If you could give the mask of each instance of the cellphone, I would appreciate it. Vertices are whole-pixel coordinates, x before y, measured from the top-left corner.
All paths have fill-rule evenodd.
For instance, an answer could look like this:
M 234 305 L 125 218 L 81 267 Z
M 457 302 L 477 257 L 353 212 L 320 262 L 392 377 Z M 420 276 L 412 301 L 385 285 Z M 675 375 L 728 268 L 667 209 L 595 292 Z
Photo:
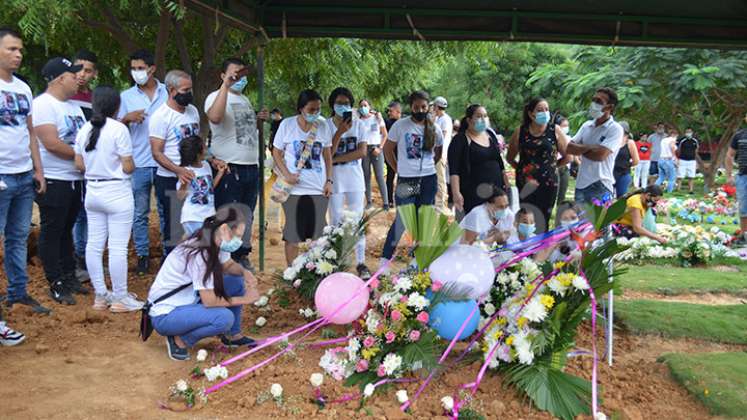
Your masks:
M 351 121 L 352 119 L 352 111 L 348 111 L 343 113 L 343 120 L 347 121 Z

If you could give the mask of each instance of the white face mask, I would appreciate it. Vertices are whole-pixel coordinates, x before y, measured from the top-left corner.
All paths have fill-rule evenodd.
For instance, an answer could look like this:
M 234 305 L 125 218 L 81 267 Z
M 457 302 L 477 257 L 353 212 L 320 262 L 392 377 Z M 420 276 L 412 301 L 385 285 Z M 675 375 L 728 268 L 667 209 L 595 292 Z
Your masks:
M 142 85 L 146 84 L 149 78 L 147 70 L 131 70 L 131 75 L 133 79 L 136 83 L 137 84 L 142 86 Z
M 601 118 L 603 114 L 604 114 L 602 110 L 603 110 L 604 106 L 595 102 L 592 102 L 589 109 L 589 114 L 591 118 L 595 120 Z
M 567 135 L 569 132 L 569 128 L 571 127 L 567 126 L 565 127 L 561 127 L 562 132 Z

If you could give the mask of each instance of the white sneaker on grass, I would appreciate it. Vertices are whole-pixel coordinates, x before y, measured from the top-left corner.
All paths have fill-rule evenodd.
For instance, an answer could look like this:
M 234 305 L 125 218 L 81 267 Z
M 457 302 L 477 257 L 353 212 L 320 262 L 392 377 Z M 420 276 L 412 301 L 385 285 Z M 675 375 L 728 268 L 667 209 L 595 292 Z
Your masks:
M 128 312 L 132 312 L 140 310 L 144 306 L 144 302 L 137 300 L 135 294 L 130 293 L 119 299 L 113 299 L 113 300 L 109 308 L 111 312 L 117 313 Z
M 22 343 L 26 339 L 25 335 L 8 327 L 5 321 L 0 321 L 0 345 L 5 346 L 14 346 Z
M 109 308 L 112 303 L 113 297 L 111 292 L 108 291 L 103 295 L 96 294 L 94 299 L 93 310 L 105 310 Z

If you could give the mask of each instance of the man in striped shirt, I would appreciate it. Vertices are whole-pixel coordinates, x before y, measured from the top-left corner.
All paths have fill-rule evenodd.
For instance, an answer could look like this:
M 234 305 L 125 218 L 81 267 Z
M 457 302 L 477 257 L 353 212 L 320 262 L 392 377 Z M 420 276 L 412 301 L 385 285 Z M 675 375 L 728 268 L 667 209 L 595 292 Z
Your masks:
M 747 128 L 743 128 L 736 133 L 731 142 L 727 155 L 725 163 L 726 173 L 730 184 L 736 184 L 741 230 L 741 234 L 736 243 L 742 245 L 747 245 Z M 735 182 L 735 178 L 732 173 L 735 157 L 738 165 L 738 174 Z M 745 116 L 745 122 L 747 122 L 747 113 Z

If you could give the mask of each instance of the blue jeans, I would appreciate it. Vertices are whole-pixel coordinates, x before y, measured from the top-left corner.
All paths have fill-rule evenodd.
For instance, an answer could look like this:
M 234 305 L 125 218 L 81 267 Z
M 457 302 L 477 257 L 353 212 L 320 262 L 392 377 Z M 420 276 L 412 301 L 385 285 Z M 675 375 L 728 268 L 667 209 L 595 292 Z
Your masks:
M 631 183 L 632 178 L 630 173 L 627 173 L 615 178 L 615 183 L 614 188 L 615 186 L 616 197 L 621 197 L 626 194 L 628 190 Z
M 149 221 L 151 194 L 154 183 L 156 168 L 152 167 L 144 167 L 140 168 L 136 168 L 131 177 L 134 196 L 134 207 L 133 238 L 137 255 L 143 257 L 149 256 Z
M 395 195 L 395 202 L 398 207 L 403 205 L 414 204 L 418 208 L 423 205 L 434 205 L 437 188 L 437 175 L 433 175 L 417 178 L 412 178 L 398 177 Z M 388 259 L 392 259 L 398 243 L 405 230 L 405 228 L 398 211 L 394 222 L 390 227 L 384 245 L 382 257 Z M 419 194 L 412 195 L 408 195 L 406 187 L 409 183 L 415 183 L 419 181 L 420 188 Z
M 658 163 L 658 178 L 655 183 L 658 187 L 665 181 L 667 181 L 667 187 L 666 191 L 670 193 L 674 190 L 675 186 L 676 178 L 676 169 L 673 160 L 660 160 Z
M 747 218 L 747 175 L 737 175 L 735 181 L 737 198 L 738 202 L 739 214 L 741 218 Z
M 220 182 L 214 189 L 215 202 L 216 210 L 227 204 L 233 204 L 243 206 L 247 206 L 240 210 L 242 214 L 247 214 L 246 227 L 242 247 L 231 255 L 235 260 L 247 256 L 251 251 L 251 239 L 253 216 L 257 201 L 259 184 L 259 171 L 257 165 L 243 165 L 229 164 L 231 173 L 226 173 L 222 178 Z
M 206 307 L 201 303 L 179 306 L 167 314 L 153 317 L 152 322 L 154 328 L 161 336 L 178 336 L 191 348 L 201 339 L 223 334 L 235 335 L 241 333 L 241 316 L 243 305 L 227 307 Z M 237 276 L 224 275 L 224 287 L 228 296 L 243 296 L 245 291 L 243 277 Z
M 165 258 L 175 247 L 182 235 L 182 229 L 179 222 L 181 218 L 181 204 L 176 195 L 176 185 L 179 178 L 173 177 L 165 177 L 156 175 L 154 181 L 156 193 L 158 212 L 160 220 L 160 226 L 162 234 L 163 258 Z
M 193 235 L 196 231 L 202 227 L 203 223 L 204 222 L 184 222 L 183 221 L 182 226 L 186 234 L 189 236 Z
M 34 188 L 32 171 L 19 174 L 0 175 L 0 178 L 8 187 L 0 192 L 0 238 L 4 238 L 4 265 L 5 273 L 8 279 L 8 302 L 19 301 L 27 295 L 26 286 L 28 281 L 27 266 L 27 241 L 30 230 L 32 210 L 35 192 Z
M 88 234 L 87 216 L 84 204 L 85 202 L 85 196 L 86 192 L 85 183 L 83 185 L 81 200 L 81 206 L 76 219 L 73 229 L 73 236 L 75 251 L 75 255 L 80 258 L 84 258 L 85 254 Z
M 611 195 L 612 193 L 601 181 L 597 181 L 582 189 L 578 188 L 575 189 L 575 193 L 574 200 L 576 204 L 584 205 L 585 204 L 592 204 L 594 199 L 602 201 L 605 195 Z

